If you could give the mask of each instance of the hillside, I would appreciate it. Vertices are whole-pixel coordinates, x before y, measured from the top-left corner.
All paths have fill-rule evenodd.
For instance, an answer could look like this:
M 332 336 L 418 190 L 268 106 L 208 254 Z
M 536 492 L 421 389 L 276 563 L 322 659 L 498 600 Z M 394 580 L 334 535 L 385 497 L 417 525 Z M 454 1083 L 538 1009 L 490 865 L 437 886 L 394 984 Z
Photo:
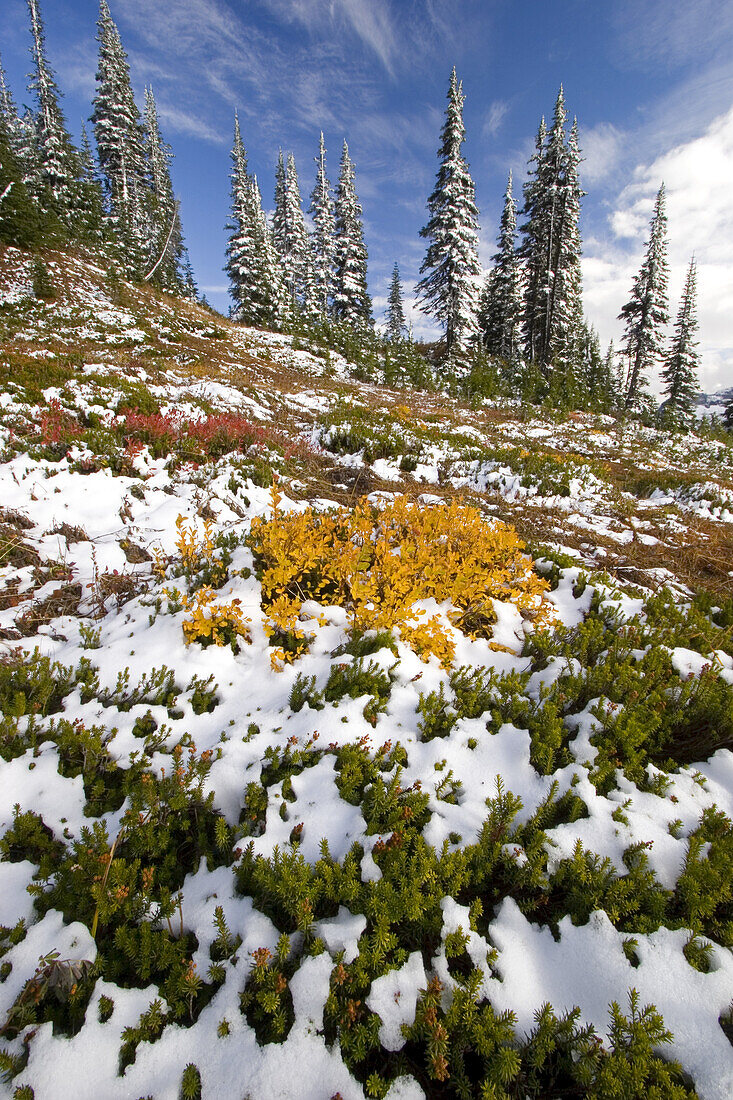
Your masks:
M 518 1097 L 652 1095 L 726 1100 L 733 1086 L 733 447 L 710 436 L 671 434 L 589 413 L 559 417 L 505 403 L 472 408 L 442 395 L 360 382 L 342 356 L 307 340 L 240 327 L 198 305 L 121 281 L 82 257 L 45 256 L 50 286 L 42 287 L 29 254 L 0 250 L 0 640 L 0 1017 L 4 1097 L 181 1097 Z M 529 559 L 498 520 L 517 528 Z

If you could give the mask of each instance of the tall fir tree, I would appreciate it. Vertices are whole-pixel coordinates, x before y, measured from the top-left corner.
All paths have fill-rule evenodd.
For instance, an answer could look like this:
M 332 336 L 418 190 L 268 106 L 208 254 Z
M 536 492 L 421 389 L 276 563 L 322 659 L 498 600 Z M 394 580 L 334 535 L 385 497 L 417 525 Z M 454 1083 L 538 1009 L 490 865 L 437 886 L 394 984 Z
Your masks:
M 577 120 L 573 124 L 570 135 L 566 136 L 567 117 L 562 85 L 556 101 L 551 130 L 547 133 L 543 119 L 538 130 L 535 153 L 529 162 L 535 166 L 524 188 L 524 239 L 519 252 L 525 264 L 524 316 L 522 330 L 525 354 L 528 360 L 537 365 L 545 378 L 549 379 L 554 365 L 566 375 L 578 357 L 582 320 L 579 216 L 581 195 L 578 173 L 580 158 L 577 137 Z
M 429 222 L 419 233 L 430 242 L 420 271 L 424 276 L 417 285 L 417 293 L 424 311 L 434 316 L 444 327 L 448 355 L 465 350 L 478 332 L 477 314 L 480 288 L 480 267 L 478 259 L 478 212 L 475 203 L 475 190 L 468 166 L 460 150 L 466 138 L 462 115 L 464 96 L 454 68 L 451 75 L 448 94 L 448 105 L 438 153 L 440 164 L 434 189 L 428 200 Z
M 151 280 L 157 285 L 171 292 L 183 292 L 187 285 L 187 256 L 183 235 L 178 204 L 175 197 L 170 172 L 172 153 L 170 147 L 162 140 L 156 104 L 152 88 L 145 87 L 144 150 L 147 165 L 149 193 L 148 198 L 148 255 L 150 263 L 157 265 Z
M 279 256 L 275 247 L 272 233 L 263 208 L 260 190 L 256 175 L 252 177 L 251 200 L 255 226 L 254 233 L 256 247 L 260 257 L 263 292 L 265 307 L 262 314 L 267 316 L 268 323 L 278 326 L 291 320 L 292 306 L 282 274 Z
M 648 384 L 648 371 L 664 356 L 664 328 L 669 320 L 667 289 L 668 277 L 665 195 L 665 188 L 663 182 L 656 198 L 644 260 L 632 288 L 631 297 L 622 310 L 618 318 L 626 323 L 621 345 L 627 361 L 627 366 L 623 404 L 626 411 L 637 410 L 642 406 Z
M 92 247 L 104 247 L 107 242 L 105 231 L 103 192 L 86 127 L 82 123 L 82 145 L 79 156 L 80 170 L 77 210 L 80 222 L 79 238 Z
M 366 329 L 372 326 L 372 305 L 367 286 L 367 252 L 363 236 L 362 209 L 357 196 L 355 184 L 355 167 L 350 157 L 347 142 L 344 140 L 335 205 L 335 246 L 334 269 L 333 312 L 335 318 L 348 324 L 357 329 Z
M 23 150 L 26 140 L 23 123 L 19 114 L 0 59 L 0 122 L 4 125 L 6 139 L 17 161 L 23 161 Z
M 28 190 L 23 179 L 23 167 L 14 150 L 4 118 L 0 116 L 0 242 L 28 249 L 38 246 L 43 241 L 43 215 L 35 198 Z
M 286 282 L 289 287 L 291 295 L 307 315 L 313 315 L 315 308 L 315 292 L 311 243 L 303 211 L 296 166 L 294 155 L 290 152 L 287 157 L 286 180 L 286 248 L 284 257 Z
M 523 239 L 517 252 L 523 264 L 524 298 L 521 330 L 526 358 L 530 364 L 537 364 L 539 356 L 540 325 L 546 293 L 546 263 L 545 220 L 543 212 L 546 175 L 545 158 L 547 135 L 544 115 L 540 121 L 535 141 L 535 150 L 529 161 L 530 172 L 523 188 L 524 203 L 522 212 L 526 219 L 522 229 Z
M 407 327 L 402 295 L 402 289 L 398 264 L 395 262 L 392 274 L 388 299 L 386 317 L 387 338 L 393 343 L 398 343 L 403 340 L 407 332 Z
M 479 322 L 484 348 L 487 353 L 512 364 L 519 354 L 521 305 L 521 281 L 516 246 L 516 207 L 512 192 L 512 175 L 510 171 L 506 189 L 498 239 L 498 252 L 493 256 L 494 265 L 484 285 L 479 312 Z
M 72 228 L 78 196 L 79 156 L 71 141 L 60 104 L 60 92 L 46 56 L 45 32 L 37 0 L 27 0 L 33 40 L 31 51 L 34 67 L 29 86 L 36 96 L 37 108 L 34 117 L 34 134 L 36 173 L 47 194 L 39 197 L 42 205 L 47 202 L 53 211 L 66 226 Z
M 287 207 L 288 203 L 287 190 L 287 178 L 285 160 L 281 148 L 278 153 L 278 158 L 275 175 L 274 208 L 272 218 L 272 236 L 275 249 L 281 259 L 285 257 L 287 250 Z
M 249 175 L 246 154 L 238 119 L 235 114 L 234 142 L 231 155 L 232 207 L 231 219 L 227 227 L 230 231 L 225 269 L 231 281 L 231 294 L 235 303 L 234 318 L 246 325 L 272 325 L 278 320 L 283 294 L 279 272 L 256 181 Z
M 697 276 L 694 255 L 690 263 L 675 325 L 673 339 L 661 376 L 666 397 L 663 407 L 664 420 L 670 424 L 688 429 L 693 423 L 697 395 L 699 391 L 698 375 L 699 363 L 698 343 L 696 336 L 698 330 L 697 311 Z
M 128 61 L 106 0 L 100 0 L 98 27 L 99 57 L 97 75 L 97 90 L 92 117 L 100 165 L 106 193 L 108 217 L 117 242 L 120 259 L 131 274 L 141 275 L 149 257 L 149 191 L 142 124 L 131 85 Z
M 318 311 L 323 317 L 328 314 L 333 293 L 334 273 L 335 224 L 334 203 L 330 184 L 326 170 L 326 152 L 323 132 L 320 132 L 319 153 L 315 159 L 317 170 L 315 185 L 311 195 L 309 211 L 313 220 L 313 267 L 315 302 Z

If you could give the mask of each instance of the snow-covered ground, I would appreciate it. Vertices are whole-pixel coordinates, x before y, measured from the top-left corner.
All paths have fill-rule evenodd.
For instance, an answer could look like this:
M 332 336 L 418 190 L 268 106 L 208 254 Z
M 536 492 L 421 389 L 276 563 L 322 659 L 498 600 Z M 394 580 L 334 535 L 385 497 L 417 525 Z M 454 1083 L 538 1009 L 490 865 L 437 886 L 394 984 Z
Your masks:
M 176 360 L 159 353 L 178 317 L 135 302 L 115 306 L 89 271 L 76 279 L 77 335 L 85 353 L 75 378 L 58 380 L 33 401 L 7 376 L 0 423 L 0 645 L 7 668 L 31 667 L 38 656 L 86 674 L 64 694 L 54 715 L 27 713 L 22 699 L 8 696 L 0 765 L 0 838 L 13 826 L 14 814 L 34 811 L 69 854 L 96 821 L 112 845 L 131 802 L 95 814 L 81 772 L 67 777 L 53 720 L 101 730 L 113 765 L 131 775 L 154 730 L 146 767 L 161 779 L 176 767 L 175 745 L 206 759 L 202 791 L 228 827 L 226 850 L 186 870 L 170 935 L 191 944 L 190 961 L 212 995 L 191 1017 L 167 1021 L 154 1041 L 142 1039 L 121 1073 L 121 1051 L 153 1001 L 165 1000 L 157 982 L 119 983 L 97 975 L 81 1024 L 71 1036 L 49 1020 L 6 1027 L 40 960 L 57 951 L 61 960 L 96 961 L 103 932 L 52 907 L 41 915 L 27 889 L 38 877 L 38 863 L 9 847 L 0 861 L 0 926 L 21 931 L 1 939 L 0 1025 L 17 1073 L 0 1086 L 0 1097 L 30 1085 L 36 1100 L 149 1096 L 177 1100 L 186 1065 L 198 1067 L 203 1097 L 310 1098 L 381 1096 L 406 1100 L 432 1095 L 426 1055 L 415 1069 L 417 1040 L 405 1038 L 424 990 L 438 977 L 445 1013 L 464 979 L 452 963 L 451 935 L 464 935 L 480 1001 L 513 1014 L 517 1043 L 533 1031 L 536 1013 L 549 1001 L 558 1015 L 578 1006 L 581 1022 L 607 1036 L 611 1001 L 626 1012 L 631 988 L 661 1013 L 674 1038 L 660 1053 L 678 1060 L 704 1100 L 727 1100 L 733 1093 L 733 1046 L 723 1026 L 733 995 L 732 939 L 697 934 L 705 965 L 689 962 L 691 931 L 668 904 L 652 931 L 645 910 L 594 908 L 583 921 L 555 885 L 583 845 L 622 883 L 640 850 L 660 890 L 673 898 L 705 811 L 733 817 L 733 754 L 728 746 L 668 771 L 650 762 L 643 781 L 629 779 L 620 758 L 608 784 L 595 782 L 599 698 L 564 713 L 565 755 L 545 774 L 535 766 L 533 735 L 518 721 L 498 721 L 491 708 L 471 717 L 461 712 L 450 676 L 434 656 L 425 662 L 401 639 L 364 657 L 389 678 L 388 696 L 376 714 L 367 695 L 317 702 L 336 666 L 356 665 L 346 612 L 327 604 L 303 606 L 301 627 L 312 637 L 307 653 L 291 664 L 273 666 L 260 584 L 246 539 L 254 516 L 272 516 L 272 492 L 257 472 L 264 457 L 281 477 L 282 510 L 342 505 L 366 474 L 375 507 L 406 490 L 426 507 L 458 489 L 493 513 L 530 506 L 553 517 L 540 540 L 566 553 L 549 596 L 560 628 L 582 625 L 603 599 L 625 622 L 640 617 L 669 553 L 686 539 L 725 540 L 733 515 L 731 450 L 712 439 L 668 436 L 591 417 L 559 424 L 490 418 L 416 393 L 383 395 L 393 439 L 376 458 L 356 439 L 372 407 L 339 360 L 294 350 L 288 338 L 231 329 L 207 343 L 205 315 L 191 307 L 191 338 L 216 351 L 216 371 L 183 362 L 193 351 L 178 335 Z M 418 833 L 442 860 L 473 848 L 508 791 L 520 801 L 486 884 L 440 897 L 437 939 L 385 950 L 383 971 L 353 1005 L 354 1020 L 375 1022 L 386 1077 L 369 1085 L 351 1072 L 331 1022 L 338 973 L 372 952 L 377 925 L 368 900 L 384 876 L 399 827 L 375 827 L 367 784 L 355 799 L 344 789 L 344 745 L 384 764 L 386 784 L 398 774 L 400 791 L 428 796 Z M 291 459 L 279 435 L 217 458 L 155 455 L 152 444 L 124 441 L 131 383 L 187 423 L 224 413 L 240 413 L 304 449 Z M 242 874 L 243 861 L 300 856 L 312 868 L 322 858 L 324 839 L 332 861 L 342 866 L 357 852 L 359 888 L 350 904 L 326 905 L 305 933 Z M 525 647 L 534 627 L 507 602 L 499 605 L 491 642 L 455 633 L 455 667 L 519 679 L 519 693 L 535 707 L 559 677 L 585 673 L 575 656 L 538 661 Z M 214 600 L 238 606 L 250 626 L 236 647 L 186 643 L 180 519 L 199 541 L 226 536 L 231 560 Z M 293 1015 L 283 1042 L 262 1042 L 240 1000 L 266 950 L 275 958 L 282 931 L 291 934 L 286 974 Z M 712 655 L 691 636 L 665 648 L 682 685 L 712 675 L 733 686 L 733 646 L 722 628 Z M 41 324 L 36 313 L 8 337 L 8 364 L 24 340 L 34 355 L 69 341 L 69 306 L 60 302 Z M 607 574 L 582 578 L 580 569 L 640 547 L 655 557 L 629 586 Z M 76 419 L 85 431 L 51 457 L 54 423 L 33 435 L 50 407 Z M 116 432 L 125 463 L 103 466 L 88 424 Z M 425 736 L 425 700 L 434 692 L 447 702 L 446 735 Z M 238 946 L 211 975 L 218 908 Z M 635 493 L 610 475 L 637 462 L 648 480 Z M 167 696 L 130 691 L 163 668 L 169 676 Z M 22 269 L 1 292 L 13 309 L 25 300 Z M 720 889 L 720 926 L 733 921 L 732 882 Z M 524 903 L 531 892 L 547 897 L 553 920 Z M 361 418 L 336 420 L 346 389 Z M 681 600 L 689 589 L 675 568 L 664 576 Z M 547 799 L 584 812 L 541 816 Z M 536 881 L 518 888 L 524 866 L 542 868 Z M 251 784 L 264 791 L 264 805 L 252 816 Z M 210 710 L 195 703 L 201 683 L 210 684 Z M 109 350 L 122 340 L 133 350 L 125 363 Z M 681 470 L 700 469 L 699 481 L 678 483 Z M 304 680 L 311 682 L 310 702 L 295 703 Z M 544 835 L 530 852 L 533 821 Z M 337 446 L 349 427 L 353 447 Z

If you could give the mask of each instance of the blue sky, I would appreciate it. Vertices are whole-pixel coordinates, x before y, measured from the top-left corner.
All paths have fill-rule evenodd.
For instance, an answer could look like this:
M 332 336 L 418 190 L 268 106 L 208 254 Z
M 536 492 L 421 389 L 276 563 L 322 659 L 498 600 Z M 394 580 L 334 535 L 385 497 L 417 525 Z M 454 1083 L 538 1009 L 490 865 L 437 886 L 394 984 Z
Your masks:
M 398 261 L 409 301 L 426 245 L 419 235 L 437 166 L 436 154 L 451 66 L 455 64 L 465 92 L 466 155 L 474 177 L 481 224 L 481 260 L 487 266 L 494 248 L 506 176 L 511 168 L 519 192 L 541 114 L 551 115 L 559 84 L 563 82 L 569 112 L 578 116 L 582 151 L 585 312 L 605 342 L 621 332 L 615 317 L 626 300 L 643 252 L 654 195 L 663 178 L 668 192 L 671 308 L 674 315 L 691 251 L 698 261 L 703 385 L 708 389 L 733 385 L 733 7 L 727 0 L 607 0 L 335 0 L 109 0 L 128 55 L 139 104 L 145 83 L 153 84 L 165 136 L 174 149 L 173 179 L 181 200 L 184 229 L 199 285 L 216 307 L 227 309 L 226 280 L 222 271 L 229 200 L 229 162 L 234 110 L 238 109 L 251 170 L 257 173 L 265 204 L 271 205 L 277 148 L 294 151 L 305 203 L 312 187 L 319 130 L 325 131 L 330 179 L 335 183 L 344 136 L 355 164 L 370 260 L 369 280 L 378 320 L 383 310 L 392 264 Z M 64 94 L 64 107 L 73 133 L 89 115 L 96 82 L 96 0 L 41 0 L 50 60 Z M 17 102 L 29 102 L 24 80 L 30 66 L 27 8 L 24 0 L 4 0 L 0 12 L 0 52 Z M 430 320 L 412 310 L 415 334 L 431 334 Z

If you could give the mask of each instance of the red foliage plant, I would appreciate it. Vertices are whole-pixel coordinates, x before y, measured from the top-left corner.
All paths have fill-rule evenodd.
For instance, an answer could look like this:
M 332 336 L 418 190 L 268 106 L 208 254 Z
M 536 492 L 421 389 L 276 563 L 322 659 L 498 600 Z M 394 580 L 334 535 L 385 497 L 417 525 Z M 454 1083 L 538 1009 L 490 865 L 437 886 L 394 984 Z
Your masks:
M 41 442 L 45 445 L 56 444 L 78 438 L 82 435 L 83 430 L 77 419 L 65 410 L 57 399 L 50 399 L 48 409 L 41 413 L 39 420 L 39 427 L 41 435 Z
M 197 457 L 205 456 L 215 458 L 236 450 L 244 450 L 253 445 L 261 446 L 285 442 L 278 433 L 272 429 L 252 422 L 241 414 L 231 412 L 219 413 L 203 417 L 199 420 L 186 420 L 177 412 L 150 414 L 141 413 L 137 410 L 125 411 L 124 436 L 129 449 L 135 440 L 148 444 L 156 455 L 160 456 L 170 451 L 176 446 L 179 451 Z

